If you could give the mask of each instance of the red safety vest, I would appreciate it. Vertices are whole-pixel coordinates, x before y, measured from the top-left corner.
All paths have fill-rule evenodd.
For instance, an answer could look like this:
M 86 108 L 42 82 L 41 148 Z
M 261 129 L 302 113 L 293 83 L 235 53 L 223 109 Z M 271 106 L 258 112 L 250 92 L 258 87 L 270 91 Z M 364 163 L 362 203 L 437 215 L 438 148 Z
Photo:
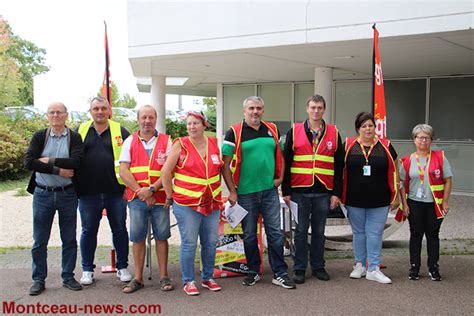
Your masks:
M 138 183 L 142 187 L 148 187 L 157 181 L 161 175 L 161 171 L 166 159 L 166 152 L 169 140 L 169 136 L 165 134 L 160 133 L 153 149 L 150 159 L 148 157 L 146 151 L 138 134 L 138 132 L 134 132 L 132 140 L 130 150 L 131 161 L 130 166 L 130 171 Z M 154 193 L 154 197 L 156 202 L 155 204 L 162 205 L 165 203 L 166 195 L 163 188 Z M 127 198 L 129 202 L 136 198 L 136 193 L 131 189 L 127 187 Z
M 385 139 L 380 139 L 376 139 L 381 143 L 383 147 L 386 152 L 388 159 L 388 184 L 390 191 L 391 196 L 390 199 L 390 204 L 394 202 L 397 196 L 398 192 L 398 180 L 396 174 L 396 167 L 395 162 L 391 155 L 389 148 L 390 142 Z M 346 201 L 347 185 L 347 168 L 346 166 L 347 162 L 347 158 L 350 150 L 357 142 L 357 137 L 346 138 L 346 148 L 344 172 L 343 181 L 343 188 L 342 201 L 344 205 Z
M 240 176 L 240 171 L 242 159 L 241 139 L 243 124 L 243 122 L 240 122 L 231 126 L 234 133 L 235 139 L 235 147 L 233 157 L 231 164 L 231 170 L 235 187 L 238 187 Z M 262 121 L 260 122 L 265 125 L 273 136 L 276 145 L 275 154 L 275 168 L 274 179 L 278 179 L 280 177 L 282 169 L 283 159 L 280 147 L 280 143 L 278 138 L 278 134 L 277 127 L 274 123 Z
M 431 151 L 430 155 L 428 171 L 428 178 L 430 189 L 432 193 L 434 201 L 436 215 L 438 219 L 444 218 L 445 214 L 442 207 L 444 192 L 443 164 L 444 155 L 444 151 Z M 412 154 L 402 158 L 402 162 L 406 175 L 404 185 L 406 193 L 410 192 L 409 191 L 409 173 L 411 162 L 411 156 L 415 154 Z
M 315 177 L 329 190 L 333 190 L 334 180 L 334 155 L 337 149 L 337 137 L 338 133 L 337 129 L 334 125 L 326 124 L 324 133 L 321 137 L 315 152 L 306 134 L 304 123 L 295 123 L 293 127 L 293 145 L 294 157 L 291 166 L 291 178 L 290 185 L 292 188 L 297 187 L 309 187 L 313 186 Z
M 179 141 L 181 147 L 181 151 L 175 171 L 174 178 L 173 198 L 176 203 L 191 207 L 200 205 L 207 189 L 211 191 L 213 204 L 218 204 L 222 209 L 221 184 L 221 168 L 223 164 L 216 138 L 212 137 L 208 137 L 206 160 L 203 159 L 189 138 L 190 137 L 180 137 L 174 141 Z M 207 216 L 199 207 L 195 210 Z

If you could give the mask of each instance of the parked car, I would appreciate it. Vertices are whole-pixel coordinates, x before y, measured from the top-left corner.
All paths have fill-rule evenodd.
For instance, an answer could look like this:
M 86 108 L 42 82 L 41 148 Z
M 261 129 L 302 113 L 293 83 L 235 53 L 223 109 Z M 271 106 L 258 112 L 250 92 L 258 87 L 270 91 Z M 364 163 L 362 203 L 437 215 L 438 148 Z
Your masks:
M 90 119 L 89 115 L 85 112 L 77 111 L 70 111 L 69 114 L 69 120 L 72 122 L 76 122 L 80 123 L 88 121 Z
M 45 116 L 45 112 L 39 109 L 32 106 L 13 106 L 11 107 L 6 107 L 4 110 L 4 114 L 9 117 L 13 120 L 20 119 L 20 118 L 31 119 L 37 117 L 43 117 Z
M 119 107 L 112 107 L 113 118 L 117 120 L 123 120 L 132 121 L 136 121 L 137 119 L 137 114 L 135 110 L 127 108 Z
M 186 119 L 186 112 L 180 111 L 166 110 L 166 118 L 168 118 L 172 120 L 178 121 L 182 121 Z

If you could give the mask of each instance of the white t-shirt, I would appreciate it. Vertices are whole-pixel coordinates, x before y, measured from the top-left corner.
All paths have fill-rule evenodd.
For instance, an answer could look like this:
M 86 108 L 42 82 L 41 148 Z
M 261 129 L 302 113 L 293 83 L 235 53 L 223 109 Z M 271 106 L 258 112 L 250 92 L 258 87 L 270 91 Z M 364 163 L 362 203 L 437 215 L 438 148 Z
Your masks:
M 133 133 L 123 142 L 122 147 L 121 153 L 119 158 L 119 162 L 131 163 L 131 159 L 130 150 L 133 137 Z M 149 158 L 151 154 L 159 135 L 157 131 L 155 136 L 154 136 L 148 141 L 140 137 L 140 138 L 145 149 L 148 155 Z M 168 144 L 166 150 L 166 157 L 168 157 L 171 151 L 172 145 L 171 138 L 168 139 Z

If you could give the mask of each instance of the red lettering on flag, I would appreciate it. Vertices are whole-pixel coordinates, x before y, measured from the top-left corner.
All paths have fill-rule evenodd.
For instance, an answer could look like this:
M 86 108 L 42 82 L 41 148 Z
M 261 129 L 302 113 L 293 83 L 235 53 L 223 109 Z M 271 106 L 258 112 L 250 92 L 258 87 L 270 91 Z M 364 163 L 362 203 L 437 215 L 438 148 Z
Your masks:
M 373 30 L 374 28 L 374 36 L 373 59 L 373 112 L 375 120 L 376 133 L 379 139 L 384 139 L 387 137 L 386 132 L 387 123 L 386 122 L 386 108 L 384 92 L 383 74 L 378 45 L 378 41 L 379 33 L 376 28 L 374 23 Z

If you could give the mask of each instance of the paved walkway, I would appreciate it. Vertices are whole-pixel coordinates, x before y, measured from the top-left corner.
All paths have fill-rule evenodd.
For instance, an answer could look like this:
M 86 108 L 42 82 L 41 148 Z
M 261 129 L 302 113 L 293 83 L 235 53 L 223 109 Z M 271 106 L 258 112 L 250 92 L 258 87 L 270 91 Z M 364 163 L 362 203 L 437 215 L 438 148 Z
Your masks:
M 422 268 L 422 279 L 416 282 L 407 280 L 408 260 L 407 240 L 409 231 L 406 224 L 384 243 L 383 262 L 387 267 L 384 271 L 394 282 L 390 285 L 383 285 L 367 280 L 352 280 L 348 278 L 353 262 L 351 251 L 327 251 L 327 268 L 332 278 L 330 282 L 323 282 L 309 276 L 306 283 L 293 290 L 286 290 L 271 284 L 270 270 L 266 258 L 264 279 L 253 287 L 243 287 L 240 283 L 243 278 L 231 278 L 218 280 L 223 287 L 221 292 L 213 293 L 203 290 L 200 297 L 187 297 L 180 287 L 180 273 L 177 258 L 172 258 L 170 265 L 170 275 L 178 289 L 167 293 L 159 291 L 159 281 L 156 277 L 145 282 L 145 288 L 137 293 L 126 295 L 121 293 L 121 284 L 113 274 L 96 273 L 97 282 L 80 292 L 73 292 L 61 287 L 60 272 L 60 247 L 51 247 L 49 251 L 49 276 L 47 280 L 47 290 L 39 297 L 29 297 L 26 292 L 31 284 L 31 260 L 29 248 L 31 244 L 31 197 L 14 198 L 12 192 L 0 193 L 0 247 L 24 245 L 25 249 L 17 248 L 0 249 L 0 266 L 2 313 L 7 313 L 10 307 L 20 314 L 25 304 L 39 305 L 52 304 L 77 304 L 78 311 L 82 314 L 89 311 L 80 308 L 92 308 L 84 304 L 103 304 L 93 306 L 97 312 L 104 308 L 122 308 L 129 313 L 133 312 L 134 304 L 159 305 L 162 314 L 208 315 L 305 314 L 340 314 L 371 315 L 375 314 L 470 315 L 474 314 L 474 234 L 473 226 L 474 220 L 474 196 L 453 196 L 451 203 L 452 210 L 441 229 L 441 255 L 440 263 L 443 282 L 433 282 L 428 278 L 426 268 Z M 109 248 L 98 248 L 97 257 L 98 266 L 110 264 Z M 101 229 L 100 244 L 109 244 L 110 234 L 105 220 Z M 52 236 L 51 245 L 59 245 L 57 227 Z M 140 306 L 144 315 L 149 313 L 146 306 Z M 155 257 L 153 275 L 158 276 Z M 291 260 L 287 257 L 288 265 L 292 266 Z M 176 229 L 172 234 L 179 236 Z M 75 268 L 78 275 L 81 269 Z

